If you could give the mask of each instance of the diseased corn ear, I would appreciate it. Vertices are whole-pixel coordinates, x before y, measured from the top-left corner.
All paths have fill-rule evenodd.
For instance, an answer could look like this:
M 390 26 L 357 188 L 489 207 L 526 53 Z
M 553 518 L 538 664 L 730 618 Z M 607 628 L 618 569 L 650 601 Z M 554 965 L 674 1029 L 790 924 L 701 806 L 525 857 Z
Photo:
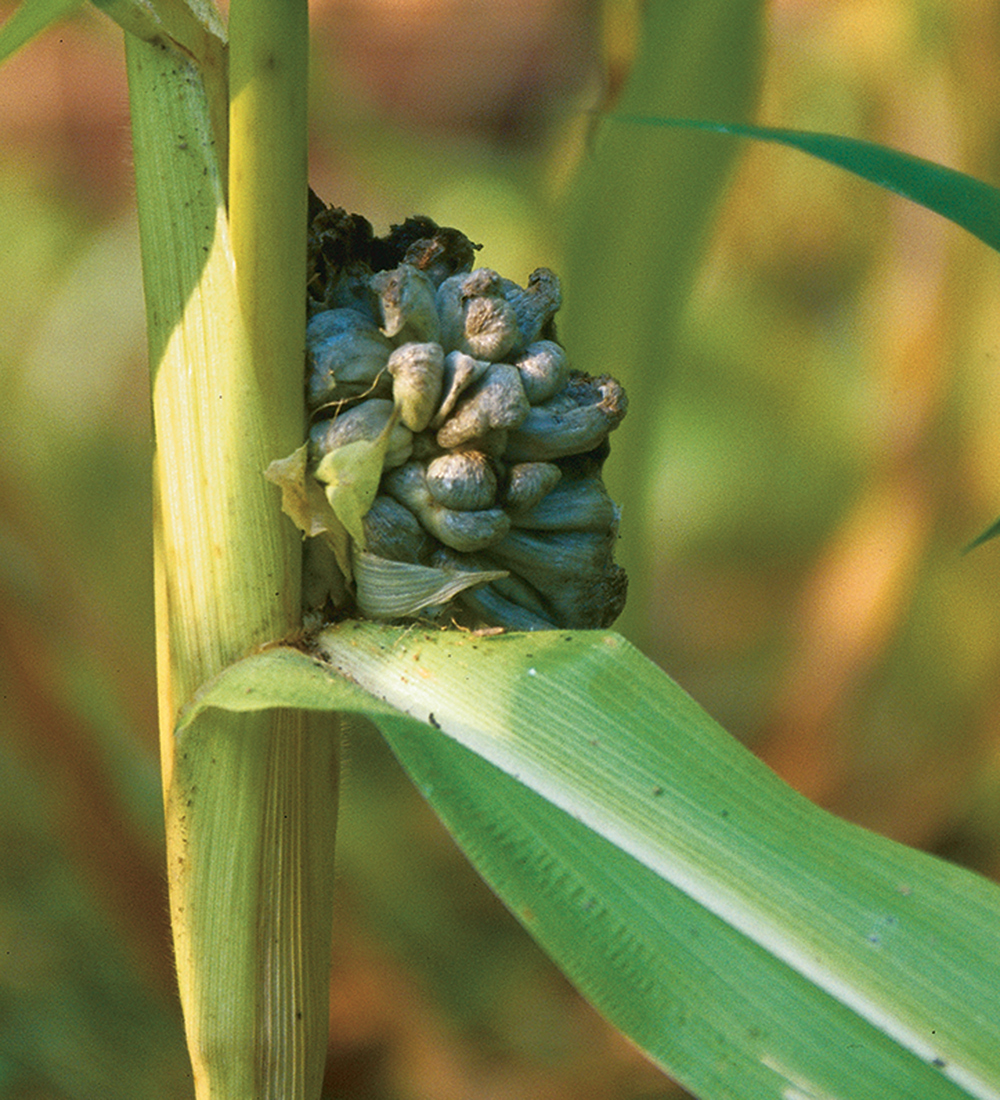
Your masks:
M 314 478 L 324 492 L 297 487 L 298 523 L 308 535 L 320 534 L 333 549 L 343 576 L 325 592 L 314 569 L 307 588 L 314 605 L 332 605 L 338 613 L 388 619 L 446 611 L 469 624 L 518 630 L 607 627 L 625 603 L 626 579 L 613 557 L 619 516 L 600 479 L 609 437 L 628 408 L 624 391 L 611 377 L 592 378 L 572 370 L 566 353 L 556 339 L 554 318 L 563 298 L 558 277 L 545 267 L 532 272 L 524 287 L 488 268 L 471 269 L 475 248 L 464 235 L 417 216 L 377 239 L 362 218 L 324 207 L 314 218 L 310 233 L 310 260 L 307 399 L 313 417 L 305 478 Z

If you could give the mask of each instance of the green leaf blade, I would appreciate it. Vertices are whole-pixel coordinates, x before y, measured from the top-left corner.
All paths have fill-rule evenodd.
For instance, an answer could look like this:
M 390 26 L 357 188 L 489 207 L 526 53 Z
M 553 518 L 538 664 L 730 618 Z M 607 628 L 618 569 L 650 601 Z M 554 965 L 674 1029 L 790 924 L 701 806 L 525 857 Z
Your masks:
M 25 0 L 0 28 L 0 63 L 6 60 L 24 45 L 51 25 L 65 18 L 82 5 L 82 0 Z
M 625 124 L 702 131 L 749 138 L 792 147 L 832 164 L 915 202 L 953 222 L 995 250 L 1000 251 L 1000 189 L 957 170 L 868 141 L 824 133 L 694 119 L 666 118 L 612 113 L 608 119 Z
M 997 519 L 984 531 L 963 548 L 963 553 L 967 553 L 990 541 L 1000 535 L 1000 519 Z
M 398 638 L 390 653 L 344 642 L 344 636 L 327 630 L 319 641 L 333 663 L 367 690 L 417 717 L 430 716 L 451 736 L 520 781 L 658 874 L 718 917 L 928 1062 L 941 1061 L 969 1080 L 970 1095 L 1000 1095 L 977 1078 L 997 1070 L 998 1057 L 989 1042 L 971 1044 L 1000 989 L 1000 968 L 988 943 L 966 961 L 961 1008 L 938 985 L 947 952 L 939 942 L 932 964 L 925 949 L 955 918 L 948 901 L 959 879 L 967 912 L 980 895 L 984 919 L 1000 925 L 1000 894 L 985 882 L 830 817 L 795 793 L 723 731 L 655 667 L 617 635 L 560 633 L 480 639 L 418 633 Z M 876 953 L 869 936 L 888 917 L 896 927 L 912 923 L 914 935 Z M 963 1018 L 970 1000 L 978 1001 L 983 1011 Z M 919 863 L 922 888 L 909 881 Z M 968 946 L 954 943 L 956 964 Z
M 648 870 L 480 758 L 445 738 L 423 740 L 387 731 L 389 742 L 475 865 L 521 921 L 603 1014 L 697 1095 L 742 1100 L 798 1094 L 802 1096 L 883 1096 L 930 1100 L 966 1096 L 933 1066 L 914 1057 L 904 1058 L 886 1036 L 763 951 L 750 949 L 734 930 Z
M 675 1075 L 704 1097 L 805 1096 L 871 1097 L 873 1081 L 887 1084 L 877 1095 L 925 1097 L 1000 1097 L 1000 1028 L 998 1022 L 1000 891 L 982 878 L 834 819 L 798 795 L 717 726 L 668 678 L 617 635 L 557 633 L 492 637 L 354 623 L 326 630 L 317 637 L 318 660 L 294 650 L 278 649 L 233 666 L 196 705 L 334 707 L 371 717 L 495 889 L 601 1009 Z

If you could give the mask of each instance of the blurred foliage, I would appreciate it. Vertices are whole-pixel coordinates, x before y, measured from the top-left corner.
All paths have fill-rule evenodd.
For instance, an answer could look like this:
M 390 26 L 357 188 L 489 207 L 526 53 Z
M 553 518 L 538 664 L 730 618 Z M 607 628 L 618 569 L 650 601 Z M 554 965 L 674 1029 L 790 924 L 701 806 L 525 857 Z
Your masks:
M 647 515 L 625 514 L 622 534 L 648 580 L 639 616 L 647 650 L 720 720 L 805 793 L 846 817 L 997 876 L 1000 872 L 1000 636 L 996 597 L 998 542 L 963 557 L 960 550 L 1000 513 L 999 258 L 940 219 L 792 151 L 744 145 L 668 370 L 653 347 L 645 353 L 649 382 L 632 400 L 652 403 Z M 86 8 L 0 69 L 0 282 L 3 304 L 0 431 L 0 1098 L 17 1100 L 190 1094 L 168 948 L 155 753 L 147 378 L 120 35 Z M 379 229 L 417 209 L 486 243 L 481 260 L 517 277 L 544 263 L 560 269 L 567 184 L 589 147 L 588 106 L 614 98 L 632 51 L 630 8 L 608 3 L 603 33 L 597 0 L 482 7 L 445 0 L 326 2 L 315 5 L 313 187 L 325 198 L 367 214 Z M 585 1007 L 470 871 L 379 741 L 361 728 L 351 732 L 343 814 L 341 884 L 331 995 L 330 1097 L 661 1097 L 678 1093 Z M 884 142 L 995 182 L 1000 180 L 1000 7 L 995 0 L 772 0 L 758 122 L 848 134 Z M 627 422 L 612 442 L 615 477 L 632 470 Z

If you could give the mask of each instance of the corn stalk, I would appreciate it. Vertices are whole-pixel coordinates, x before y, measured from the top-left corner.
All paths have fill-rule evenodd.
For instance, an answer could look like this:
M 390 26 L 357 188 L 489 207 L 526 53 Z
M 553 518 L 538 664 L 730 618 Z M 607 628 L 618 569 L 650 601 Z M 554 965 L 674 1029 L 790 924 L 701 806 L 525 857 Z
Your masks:
M 285 709 L 240 716 L 215 710 L 182 736 L 174 734 L 178 714 L 203 684 L 248 650 L 287 635 L 299 625 L 301 557 L 298 535 L 280 512 L 279 494 L 261 476 L 268 463 L 299 446 L 303 433 L 301 390 L 304 318 L 306 199 L 306 4 L 298 2 L 232 3 L 227 81 L 222 50 L 212 48 L 193 58 L 160 35 L 146 41 L 126 35 L 149 336 L 156 443 L 154 470 L 159 705 L 172 924 L 187 1035 L 199 1100 L 318 1096 L 325 1054 L 336 796 L 336 743 L 328 719 Z

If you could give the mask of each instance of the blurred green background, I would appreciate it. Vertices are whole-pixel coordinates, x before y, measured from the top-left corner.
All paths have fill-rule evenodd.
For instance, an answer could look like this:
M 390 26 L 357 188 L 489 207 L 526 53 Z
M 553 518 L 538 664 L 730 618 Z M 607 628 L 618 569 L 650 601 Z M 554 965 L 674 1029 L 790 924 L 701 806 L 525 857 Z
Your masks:
M 594 298 L 567 304 L 564 334 L 578 364 L 599 371 L 604 344 L 630 361 L 629 394 L 651 427 L 638 454 L 626 423 L 613 438 L 609 483 L 640 486 L 646 503 L 624 513 L 621 545 L 639 593 L 621 627 L 733 732 L 818 803 L 885 834 L 1000 876 L 1000 540 L 963 557 L 961 548 L 1000 514 L 1000 259 L 937 217 L 788 149 L 732 144 L 739 153 L 675 340 L 634 346 L 612 329 L 573 347 Z M 170 959 L 155 745 L 148 384 L 121 33 L 87 7 L 0 68 L 0 1030 L 0 1099 L 77 1100 L 191 1096 Z M 600 153 L 589 108 L 613 101 L 635 55 L 636 7 L 621 0 L 542 0 L 493 6 L 477 0 L 319 0 L 314 5 L 312 185 L 324 199 L 366 214 L 379 229 L 419 211 L 485 242 L 480 261 L 522 281 L 539 264 L 579 274 L 580 238 L 570 239 L 574 173 Z M 375 735 L 348 730 L 327 1090 L 329 1098 L 612 1100 L 682 1095 L 584 1004 L 474 876 Z M 1000 183 L 1000 5 L 994 0 L 777 0 L 767 5 L 757 122 L 869 137 Z M 617 238 L 610 277 L 649 296 L 628 238 Z M 659 132 L 629 134 L 636 158 L 655 158 Z

